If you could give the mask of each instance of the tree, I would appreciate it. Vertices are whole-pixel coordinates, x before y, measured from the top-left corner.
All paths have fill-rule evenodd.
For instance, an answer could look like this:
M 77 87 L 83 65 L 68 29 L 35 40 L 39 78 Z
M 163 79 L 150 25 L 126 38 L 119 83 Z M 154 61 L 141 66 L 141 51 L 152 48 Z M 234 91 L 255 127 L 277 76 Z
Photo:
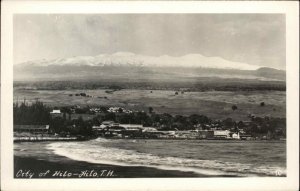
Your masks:
M 25 101 L 19 105 L 18 103 L 14 103 L 13 108 L 13 116 L 14 124 L 27 125 L 45 125 L 49 124 L 50 120 L 50 108 L 49 108 L 42 103 L 43 102 L 37 101 L 30 105 L 25 102 Z
M 158 126 L 160 122 L 161 119 L 159 114 L 153 114 L 152 116 L 151 114 L 151 119 L 153 123 L 153 126 Z
M 237 125 L 238 128 L 243 128 L 245 125 L 243 121 L 239 121 Z
M 233 111 L 237 110 L 239 108 L 235 105 L 233 105 L 232 108 Z
M 123 109 L 121 108 L 119 108 L 118 111 L 119 113 L 123 113 Z
M 211 121 L 207 116 L 195 114 L 193 114 L 189 116 L 189 120 L 192 125 L 201 124 L 210 123 Z
M 153 108 L 151 107 L 148 108 L 150 114 L 151 113 L 153 112 Z
M 135 120 L 135 123 L 138 124 L 145 124 L 149 117 L 146 113 L 142 112 L 138 112 L 136 113 L 135 114 L 135 118 L 134 116 Z
M 60 109 L 62 113 L 70 113 L 71 111 L 72 110 L 68 107 L 61 107 Z
M 118 122 L 121 123 L 126 124 L 130 124 L 134 122 L 135 118 L 134 119 L 134 114 L 132 113 L 129 114 L 125 113 L 122 115 L 118 116 Z
M 168 130 L 169 130 L 169 129 L 171 126 L 174 120 L 174 118 L 172 117 L 173 116 L 167 113 L 165 113 L 160 116 L 161 117 L 160 122 L 160 126 L 161 124 L 164 128 L 162 129 Z
M 63 131 L 64 129 L 64 119 L 61 117 L 56 117 L 52 119 L 49 125 L 50 130 L 55 133 L 59 133 Z
M 231 128 L 235 126 L 235 122 L 232 118 L 228 118 L 222 121 L 224 127 L 227 128 Z
M 101 112 L 104 113 L 108 113 L 107 109 L 108 111 L 108 107 L 101 106 L 100 109 Z
M 77 118 L 79 119 L 74 120 L 75 128 L 73 132 L 73 134 L 86 135 L 91 135 L 92 131 L 92 126 L 90 121 L 84 121 L 82 117 L 81 116 Z
M 109 113 L 105 114 L 105 116 L 103 118 L 103 120 L 108 121 L 115 121 L 116 120 L 116 116 L 115 113 Z
M 101 124 L 97 116 L 95 117 L 93 117 L 92 122 L 93 124 L 97 126 L 101 125 Z

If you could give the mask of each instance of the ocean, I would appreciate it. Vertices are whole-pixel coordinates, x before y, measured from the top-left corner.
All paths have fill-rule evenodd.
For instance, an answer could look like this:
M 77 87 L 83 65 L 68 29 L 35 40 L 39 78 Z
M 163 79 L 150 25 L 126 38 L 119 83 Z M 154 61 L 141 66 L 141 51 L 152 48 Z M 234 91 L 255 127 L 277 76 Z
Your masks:
M 71 142 L 15 143 L 15 156 L 27 156 L 39 158 L 43 158 L 43 160 L 60 160 L 54 156 L 62 156 L 77 161 L 82 161 L 90 163 L 134 167 L 149 167 L 164 170 L 172 170 L 197 173 L 212 176 L 232 176 L 249 177 L 286 176 L 286 141 L 239 141 L 205 140 L 162 140 L 140 139 L 107 139 L 100 138 L 92 140 L 79 142 Z M 43 149 L 39 146 L 43 144 Z

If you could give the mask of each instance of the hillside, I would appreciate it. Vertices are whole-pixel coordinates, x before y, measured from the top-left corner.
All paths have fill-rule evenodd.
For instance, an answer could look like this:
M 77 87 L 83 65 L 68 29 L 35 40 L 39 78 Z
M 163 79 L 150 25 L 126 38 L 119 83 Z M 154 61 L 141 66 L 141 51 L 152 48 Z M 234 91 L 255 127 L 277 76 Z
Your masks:
M 231 78 L 246 79 L 269 80 L 285 80 L 285 71 L 251 65 L 245 63 L 233 62 L 217 57 L 206 57 L 199 54 L 191 54 L 179 57 L 174 57 L 166 55 L 157 57 L 140 55 L 124 52 L 120 52 L 113 54 L 103 54 L 93 57 L 76 57 L 60 59 L 31 61 L 14 65 L 14 80 L 61 80 L 84 79 L 140 79 L 153 80 L 157 79 L 174 80 L 195 80 L 202 77 Z

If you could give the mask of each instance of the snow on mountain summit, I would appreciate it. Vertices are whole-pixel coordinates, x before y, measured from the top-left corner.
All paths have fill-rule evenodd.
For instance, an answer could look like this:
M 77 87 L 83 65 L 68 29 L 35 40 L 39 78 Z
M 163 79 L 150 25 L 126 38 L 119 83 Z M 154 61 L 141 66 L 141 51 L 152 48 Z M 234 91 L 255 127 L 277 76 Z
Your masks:
M 126 57 L 135 56 L 135 54 L 130 52 L 115 52 L 117 53 L 113 53 L 112 56 Z
M 85 66 L 83 65 L 92 66 L 128 66 L 161 67 L 175 67 L 206 68 L 227 69 L 250 70 L 255 70 L 261 67 L 244 63 L 236 62 L 229 61 L 219 57 L 207 57 L 200 54 L 190 54 L 179 57 L 175 57 L 167 55 L 157 56 L 150 56 L 140 55 L 129 52 L 118 52 L 111 54 L 102 54 L 95 56 L 79 56 L 68 58 L 49 60 L 44 60 L 32 61 L 17 65 L 21 65 L 42 66 L 49 66 L 53 65 L 62 66 Z

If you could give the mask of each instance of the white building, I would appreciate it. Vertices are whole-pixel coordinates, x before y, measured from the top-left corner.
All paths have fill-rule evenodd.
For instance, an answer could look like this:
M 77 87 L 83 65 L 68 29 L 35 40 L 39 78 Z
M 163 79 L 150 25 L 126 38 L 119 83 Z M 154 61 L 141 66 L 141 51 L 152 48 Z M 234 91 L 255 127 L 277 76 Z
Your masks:
M 142 131 L 143 132 L 157 132 L 157 129 L 153 127 L 144 127 Z
M 240 139 L 240 137 L 239 133 L 234 133 L 233 135 L 232 133 L 232 138 L 235 139 Z
M 49 113 L 51 114 L 61 114 L 61 111 L 59 110 L 53 110 L 53 111 Z
M 112 126 L 110 125 L 114 124 L 114 121 L 104 121 L 103 120 L 102 125 L 108 126 Z
M 132 130 L 143 129 L 143 125 L 137 124 L 119 124 L 119 126 L 123 127 L 127 130 Z
M 214 137 L 217 138 L 230 138 L 230 131 L 228 130 L 214 130 Z

